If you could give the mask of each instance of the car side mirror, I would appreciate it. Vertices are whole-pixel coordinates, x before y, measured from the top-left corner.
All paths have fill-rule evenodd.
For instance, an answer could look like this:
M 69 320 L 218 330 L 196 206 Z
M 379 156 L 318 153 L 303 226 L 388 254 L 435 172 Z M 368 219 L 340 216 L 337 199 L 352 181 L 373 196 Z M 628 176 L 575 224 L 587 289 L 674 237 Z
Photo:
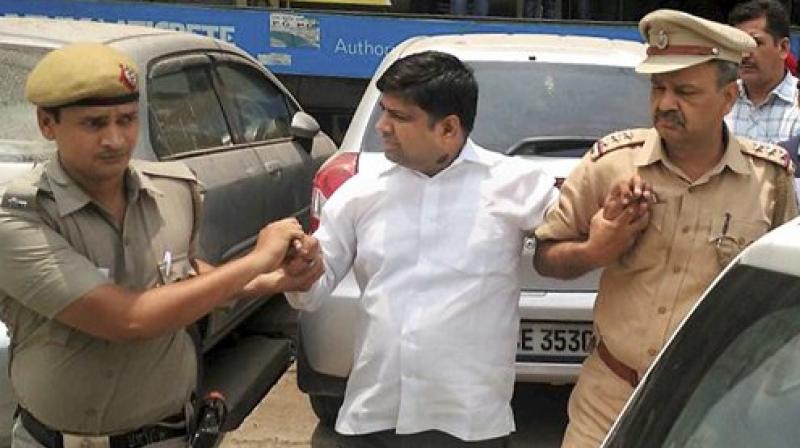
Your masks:
M 317 121 L 310 115 L 302 111 L 298 111 L 293 115 L 290 127 L 290 131 L 292 136 L 302 139 L 312 139 L 320 132 L 320 127 Z

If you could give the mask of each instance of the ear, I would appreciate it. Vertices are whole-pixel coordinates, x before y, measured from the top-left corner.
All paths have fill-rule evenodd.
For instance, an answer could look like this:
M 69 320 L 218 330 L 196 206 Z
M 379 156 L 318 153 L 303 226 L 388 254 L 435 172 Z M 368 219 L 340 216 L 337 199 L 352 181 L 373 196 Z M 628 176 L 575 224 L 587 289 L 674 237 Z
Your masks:
M 734 81 L 729 83 L 722 88 L 722 93 L 725 101 L 724 106 L 724 112 L 726 116 L 729 113 L 738 98 L 739 94 L 739 90 L 738 83 Z
M 46 139 L 51 141 L 55 139 L 55 133 L 54 128 L 56 124 L 55 117 L 41 108 L 42 107 L 37 107 L 37 120 L 42 136 Z
M 445 117 L 439 122 L 440 131 L 442 137 L 449 139 L 457 138 L 461 138 L 462 132 L 462 128 L 460 118 L 456 115 L 452 114 Z
M 789 38 L 785 37 L 781 39 L 777 42 L 777 43 L 782 60 L 783 59 L 785 59 L 788 55 L 790 51 L 790 42 Z

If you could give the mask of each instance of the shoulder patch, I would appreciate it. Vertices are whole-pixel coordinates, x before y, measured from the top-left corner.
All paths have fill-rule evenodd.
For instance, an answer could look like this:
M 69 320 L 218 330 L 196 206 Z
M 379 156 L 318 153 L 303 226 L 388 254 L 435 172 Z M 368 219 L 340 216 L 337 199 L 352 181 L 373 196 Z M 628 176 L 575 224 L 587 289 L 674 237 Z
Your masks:
M 622 148 L 640 145 L 644 142 L 649 132 L 649 129 L 641 128 L 636 129 L 632 129 L 615 132 L 600 139 L 591 147 L 591 160 L 594 161 L 609 153 Z
M 795 166 L 787 150 L 780 146 L 773 144 L 756 141 L 741 139 L 741 151 L 746 154 L 756 158 L 763 159 L 778 165 L 791 174 L 795 172 Z
M 36 207 L 36 202 L 37 194 L 39 189 L 35 186 L 29 183 L 20 181 L 14 181 L 7 185 L 0 198 L 0 207 L 16 210 L 34 210 Z
M 197 176 L 192 172 L 190 168 L 183 163 L 178 161 L 158 162 L 139 160 L 133 160 L 131 164 L 133 168 L 145 174 L 153 176 L 175 178 L 197 182 Z

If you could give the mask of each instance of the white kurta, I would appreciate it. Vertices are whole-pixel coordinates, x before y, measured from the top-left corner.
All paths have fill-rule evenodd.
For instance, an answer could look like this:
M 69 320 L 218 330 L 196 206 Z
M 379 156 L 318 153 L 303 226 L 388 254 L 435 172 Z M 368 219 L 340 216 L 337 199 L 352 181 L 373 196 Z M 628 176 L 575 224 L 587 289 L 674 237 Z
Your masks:
M 529 162 L 496 154 L 468 142 L 451 166 L 431 177 L 392 163 L 377 172 L 362 172 L 345 182 L 325 204 L 316 236 L 321 244 L 326 271 L 308 293 L 288 294 L 292 306 L 314 311 L 352 267 L 361 291 L 361 315 L 355 326 L 354 363 L 335 428 L 342 434 L 362 434 L 395 428 L 401 434 L 437 429 L 464 440 L 481 440 L 507 435 L 515 429 L 510 402 L 515 377 L 514 364 L 519 321 L 518 306 L 520 288 L 518 274 L 523 238 L 543 219 L 544 213 L 557 196 L 553 178 Z

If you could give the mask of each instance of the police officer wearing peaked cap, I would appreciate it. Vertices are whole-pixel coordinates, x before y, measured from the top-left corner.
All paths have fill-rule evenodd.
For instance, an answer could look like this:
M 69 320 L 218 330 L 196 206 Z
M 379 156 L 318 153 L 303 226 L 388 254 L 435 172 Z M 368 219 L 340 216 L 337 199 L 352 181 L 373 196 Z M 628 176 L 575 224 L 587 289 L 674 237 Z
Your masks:
M 598 343 L 585 362 L 569 403 L 570 422 L 562 445 L 566 447 L 598 447 L 639 380 L 678 325 L 710 283 L 736 254 L 764 233 L 798 215 L 792 183 L 793 164 L 782 148 L 733 136 L 722 122 L 737 96 L 736 76 L 743 53 L 755 47 L 752 37 L 734 28 L 677 11 L 658 10 L 642 18 L 639 29 L 647 42 L 647 56 L 635 70 L 650 75 L 652 87 L 650 102 L 654 128 L 618 131 L 599 140 L 563 184 L 558 205 L 552 208 L 535 233 L 538 241 L 533 265 L 544 275 L 570 279 L 596 268 L 603 269 L 594 309 L 595 330 Z
M 184 446 L 188 435 L 183 411 L 195 387 L 197 362 L 194 347 L 184 328 L 217 306 L 239 297 L 268 295 L 282 288 L 300 288 L 299 279 L 287 280 L 279 269 L 291 240 L 305 238 L 295 219 L 272 223 L 261 231 L 253 252 L 215 269 L 196 258 L 201 200 L 194 175 L 182 164 L 131 161 L 138 131 L 137 68 L 124 54 L 101 44 L 72 44 L 48 53 L 29 74 L 25 96 L 37 106 L 37 118 L 42 135 L 56 144 L 54 157 L 8 185 L 0 201 L 0 317 L 11 332 L 11 382 L 20 405 L 14 424 L 12 446 L 61 448 L 78 445 L 134 448 L 147 445 Z

